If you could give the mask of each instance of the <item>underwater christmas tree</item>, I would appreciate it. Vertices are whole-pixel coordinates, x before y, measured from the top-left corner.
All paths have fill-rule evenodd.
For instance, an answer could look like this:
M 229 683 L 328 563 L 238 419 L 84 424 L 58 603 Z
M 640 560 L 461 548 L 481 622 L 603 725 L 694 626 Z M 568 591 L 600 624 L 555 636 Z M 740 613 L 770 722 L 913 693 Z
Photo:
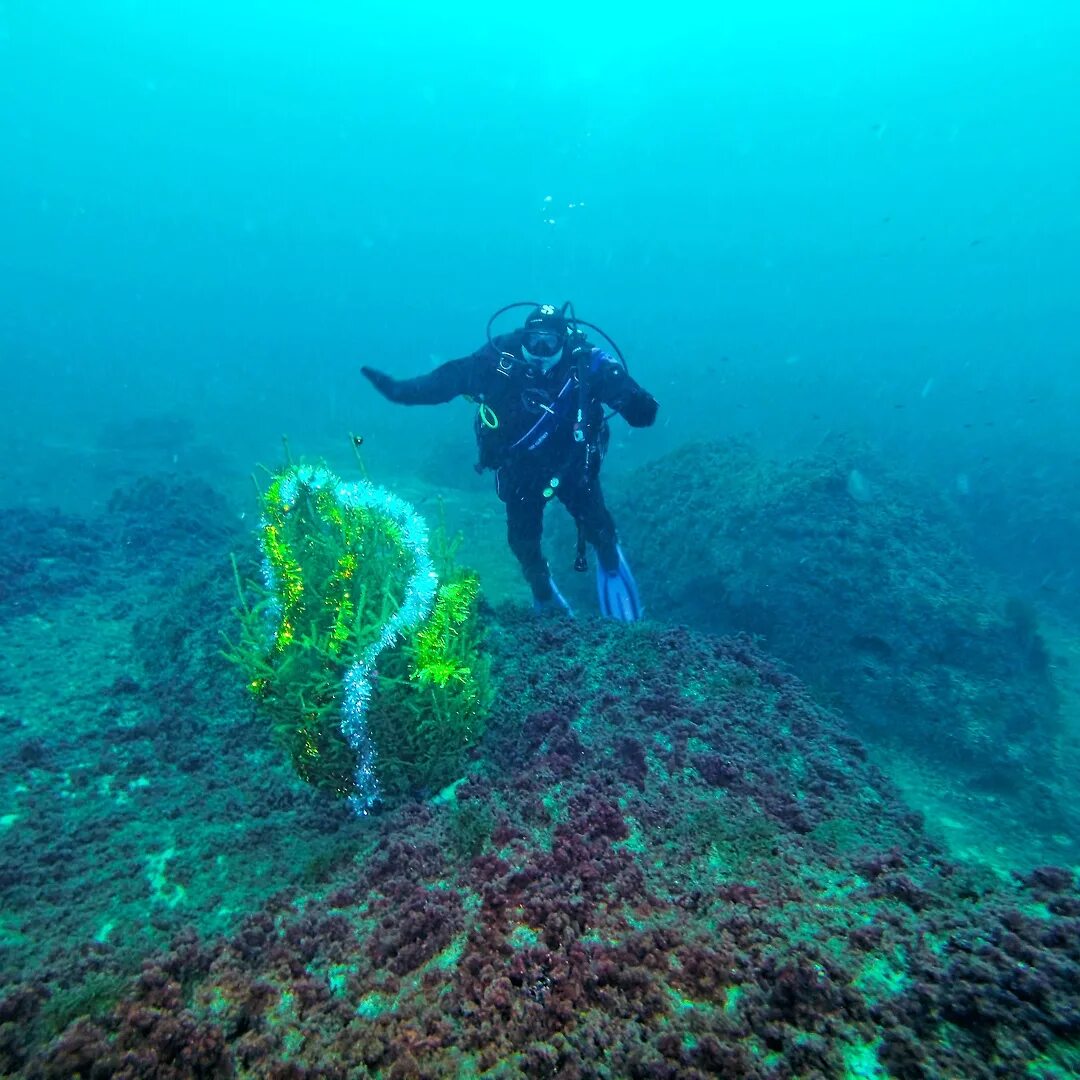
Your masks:
M 249 688 L 303 780 L 347 800 L 364 815 L 381 801 L 438 789 L 461 773 L 465 753 L 481 734 L 490 698 L 488 667 L 480 647 L 476 610 L 479 591 L 477 576 L 453 567 L 449 549 L 437 560 L 431 555 L 427 525 L 407 502 L 365 481 L 344 484 L 325 467 L 289 466 L 275 475 L 261 498 L 260 544 L 263 557 L 263 581 L 242 586 L 241 638 L 228 655 L 245 671 Z

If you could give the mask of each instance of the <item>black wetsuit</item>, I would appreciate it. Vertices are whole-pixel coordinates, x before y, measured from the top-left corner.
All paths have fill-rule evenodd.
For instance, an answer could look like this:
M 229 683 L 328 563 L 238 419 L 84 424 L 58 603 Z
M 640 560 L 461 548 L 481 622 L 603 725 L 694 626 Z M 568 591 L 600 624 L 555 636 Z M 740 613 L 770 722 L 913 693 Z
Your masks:
M 507 507 L 508 541 L 537 600 L 543 603 L 553 598 L 550 576 L 541 548 L 543 513 L 549 499 L 557 497 L 574 517 L 585 540 L 594 546 L 602 568 L 613 572 L 618 566 L 616 530 L 599 485 L 599 471 L 609 435 L 604 406 L 616 411 L 634 428 L 653 424 L 658 402 L 632 379 L 622 363 L 592 345 L 582 333 L 572 334 L 557 361 L 546 371 L 522 354 L 522 330 L 498 337 L 469 356 L 445 362 L 426 375 L 401 381 L 367 368 L 365 374 L 385 397 L 402 404 L 439 404 L 463 394 L 482 403 L 476 424 L 480 456 L 477 469 L 495 469 L 497 492 Z

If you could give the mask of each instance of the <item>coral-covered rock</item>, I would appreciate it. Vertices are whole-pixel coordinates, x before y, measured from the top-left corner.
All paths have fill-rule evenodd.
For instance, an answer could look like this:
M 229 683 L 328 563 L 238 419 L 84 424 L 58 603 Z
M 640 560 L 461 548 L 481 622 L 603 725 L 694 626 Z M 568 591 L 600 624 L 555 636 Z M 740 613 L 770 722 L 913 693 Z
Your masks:
M 54 510 L 40 510 L 23 507 L 0 514 L 0 620 L 38 612 L 71 595 L 83 592 L 99 580 L 104 554 L 100 538 L 88 529 L 85 521 Z
M 860 460 L 845 448 L 784 464 L 764 459 L 747 447 L 733 442 L 689 445 L 639 470 L 632 479 L 633 511 L 619 515 L 653 614 L 715 632 L 754 634 L 807 681 L 828 691 L 865 732 L 900 739 L 976 771 L 985 786 L 1036 787 L 1047 769 L 1046 751 L 1057 729 L 1057 695 L 1033 610 L 1008 595 L 962 546 L 963 527 L 945 506 L 881 465 L 869 478 L 859 471 Z
M 977 888 L 942 856 L 838 720 L 745 640 L 588 622 L 551 633 L 548 653 L 534 653 L 535 622 L 504 610 L 494 638 L 503 691 L 496 721 L 455 803 L 405 806 L 356 824 L 366 844 L 317 891 L 279 898 L 215 944 L 187 936 L 145 966 L 137 985 L 103 1016 L 74 1022 L 52 1045 L 22 1048 L 27 1076 L 78 1075 L 96 1061 L 125 1076 L 450 1077 L 489 1071 L 502 1077 L 770 1077 L 889 1073 L 930 1078 L 1017 1075 L 1060 1054 L 1080 1033 L 1080 937 L 1077 920 L 1049 906 L 1078 898 L 1067 872 L 1043 867 L 1011 885 Z M 0 1001 L 0 1018 L 36 1009 L 33 997 Z

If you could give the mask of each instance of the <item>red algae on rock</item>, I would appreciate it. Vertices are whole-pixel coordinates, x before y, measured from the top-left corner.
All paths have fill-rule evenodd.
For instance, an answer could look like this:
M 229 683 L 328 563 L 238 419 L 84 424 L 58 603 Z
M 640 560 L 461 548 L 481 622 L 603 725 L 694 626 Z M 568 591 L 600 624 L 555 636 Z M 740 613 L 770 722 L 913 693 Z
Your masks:
M 290 889 L 223 938 L 202 943 L 189 936 L 153 959 L 112 1008 L 69 1025 L 50 1045 L 7 1039 L 7 1069 L 29 1076 L 463 1077 L 1001 1077 L 1052 1066 L 1062 1048 L 1080 1037 L 1080 933 L 1076 884 L 1068 870 L 1045 866 L 1011 885 L 987 882 L 947 861 L 843 725 L 747 641 L 587 621 L 548 624 L 507 609 L 493 618 L 490 641 L 500 682 L 500 702 L 468 778 L 446 797 L 354 823 L 366 844 L 314 887 Z M 0 1014 L 33 1028 L 41 1001 L 26 989 L 5 999 Z

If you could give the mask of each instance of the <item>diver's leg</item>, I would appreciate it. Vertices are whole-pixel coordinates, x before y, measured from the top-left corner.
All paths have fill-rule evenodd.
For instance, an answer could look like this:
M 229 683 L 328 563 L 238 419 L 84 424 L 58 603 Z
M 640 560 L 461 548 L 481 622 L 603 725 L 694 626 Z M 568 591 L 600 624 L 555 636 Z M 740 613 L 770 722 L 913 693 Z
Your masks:
M 506 502 L 509 546 L 518 560 L 532 593 L 536 611 L 572 615 L 571 608 L 554 583 L 541 548 L 543 519 L 546 502 L 541 496 L 519 498 L 515 493 Z
M 521 498 L 513 495 L 506 503 L 508 543 L 519 563 L 536 600 L 542 602 L 551 599 L 551 585 L 547 563 L 543 556 L 541 547 L 544 504 L 541 499 Z
M 586 541 L 595 549 L 600 566 L 609 572 L 618 570 L 619 560 L 615 523 L 605 503 L 599 481 L 598 469 L 587 483 L 582 479 L 564 479 L 557 491 L 558 497 L 582 530 Z
M 597 592 L 600 609 L 603 615 L 622 621 L 636 621 L 642 617 L 643 611 L 635 582 L 629 566 L 618 544 L 614 521 L 604 502 L 597 469 L 587 484 L 583 477 L 581 482 L 559 485 L 559 496 L 582 530 L 585 538 L 595 549 L 597 557 Z

